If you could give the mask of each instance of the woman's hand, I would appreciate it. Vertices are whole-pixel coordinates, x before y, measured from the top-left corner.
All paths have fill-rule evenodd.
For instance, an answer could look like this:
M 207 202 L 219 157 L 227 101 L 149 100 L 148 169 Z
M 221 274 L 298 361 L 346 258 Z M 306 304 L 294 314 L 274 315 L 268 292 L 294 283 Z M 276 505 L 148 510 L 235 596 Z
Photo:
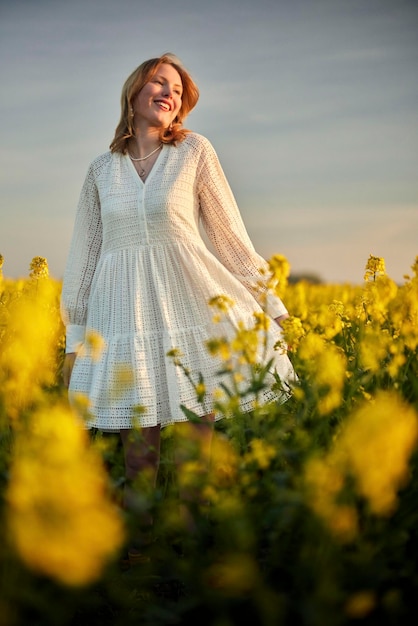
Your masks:
M 274 318 L 276 323 L 281 327 L 282 327 L 282 322 L 289 317 L 289 314 L 287 313 L 285 314 L 280 316 L 276 318 Z
M 67 388 L 69 387 L 72 371 L 74 364 L 76 356 L 76 353 L 67 353 L 65 356 L 63 366 L 63 380 L 64 384 Z

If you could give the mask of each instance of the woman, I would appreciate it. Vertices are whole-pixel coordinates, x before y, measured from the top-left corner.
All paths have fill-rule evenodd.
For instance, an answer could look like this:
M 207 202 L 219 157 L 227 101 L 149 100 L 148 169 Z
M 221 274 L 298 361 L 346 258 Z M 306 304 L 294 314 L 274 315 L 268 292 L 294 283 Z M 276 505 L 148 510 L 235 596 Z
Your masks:
M 205 351 L 204 342 L 222 332 L 231 334 L 229 322 L 214 326 L 208 300 L 224 293 L 236 303 L 226 314 L 235 323 L 239 320 L 251 323 L 255 311 L 260 310 L 255 286 L 266 263 L 254 250 L 214 150 L 207 139 L 183 128 L 183 121 L 197 103 L 199 92 L 190 75 L 171 54 L 143 62 L 129 77 L 122 90 L 121 118 L 109 151 L 91 162 L 81 194 L 62 292 L 62 315 L 68 333 L 63 377 L 73 401 L 79 393 L 88 397 L 91 419 L 86 425 L 120 433 L 124 449 L 127 481 L 134 481 L 142 472 L 155 485 L 159 462 L 160 430 L 164 425 L 188 421 L 179 405 L 184 405 L 201 416 L 202 423 L 193 426 L 208 443 L 214 416 L 210 404 L 202 407 L 182 369 L 175 366 L 166 355 L 170 350 L 179 349 L 185 366 L 193 373 L 203 375 L 209 397 L 220 381 L 215 374 L 220 365 Z M 293 370 L 287 356 L 271 349 L 281 335 L 279 325 L 287 315 L 286 307 L 276 298 L 268 312 L 278 323 L 269 333 L 269 348 L 274 357 L 276 370 L 284 383 L 294 378 Z M 98 355 L 80 349 L 93 332 L 103 338 L 103 348 Z M 217 254 L 216 258 L 206 247 L 199 232 L 200 220 Z M 132 491 L 126 489 L 126 507 L 132 506 Z M 141 428 L 141 438 L 131 436 L 138 422 Z M 131 555 L 141 547 L 132 545 Z

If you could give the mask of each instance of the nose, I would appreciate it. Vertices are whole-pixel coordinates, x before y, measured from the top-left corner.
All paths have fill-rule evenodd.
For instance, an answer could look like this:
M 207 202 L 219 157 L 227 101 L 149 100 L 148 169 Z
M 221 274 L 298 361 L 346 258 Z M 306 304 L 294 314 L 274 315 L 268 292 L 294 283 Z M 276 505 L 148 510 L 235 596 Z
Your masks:
M 168 83 L 164 84 L 163 95 L 168 97 L 171 98 L 173 97 L 173 87 Z

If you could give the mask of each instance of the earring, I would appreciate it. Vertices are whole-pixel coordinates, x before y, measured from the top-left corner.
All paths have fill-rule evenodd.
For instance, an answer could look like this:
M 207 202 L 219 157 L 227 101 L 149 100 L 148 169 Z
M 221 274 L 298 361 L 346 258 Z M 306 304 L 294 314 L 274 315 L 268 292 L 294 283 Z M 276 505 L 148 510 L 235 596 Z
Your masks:
M 173 128 L 172 124 L 171 122 L 168 128 L 169 131 L 171 132 Z
M 130 107 L 129 112 L 130 115 L 133 116 L 134 116 L 134 111 L 132 107 Z

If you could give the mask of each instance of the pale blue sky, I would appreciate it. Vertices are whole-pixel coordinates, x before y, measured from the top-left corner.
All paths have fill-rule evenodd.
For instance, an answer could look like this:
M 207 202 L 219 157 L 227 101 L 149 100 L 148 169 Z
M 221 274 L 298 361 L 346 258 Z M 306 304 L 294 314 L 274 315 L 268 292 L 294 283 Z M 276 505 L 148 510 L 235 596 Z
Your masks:
M 142 60 L 171 50 L 183 60 L 201 89 L 201 99 L 186 125 L 208 137 L 216 148 L 255 246 L 264 257 L 280 252 L 287 256 L 294 272 L 317 272 L 324 280 L 361 282 L 368 254 L 385 257 L 389 274 L 400 282 L 418 253 L 418 4 L 417 0 L 211 0 L 205 3 L 192 0 L 18 0 L 0 4 L 0 135 L 0 252 L 5 258 L 5 276 L 26 275 L 33 255 L 47 256 L 53 276 L 62 276 L 70 239 L 78 197 L 89 162 L 108 148 L 118 119 L 121 86 L 128 75 Z

